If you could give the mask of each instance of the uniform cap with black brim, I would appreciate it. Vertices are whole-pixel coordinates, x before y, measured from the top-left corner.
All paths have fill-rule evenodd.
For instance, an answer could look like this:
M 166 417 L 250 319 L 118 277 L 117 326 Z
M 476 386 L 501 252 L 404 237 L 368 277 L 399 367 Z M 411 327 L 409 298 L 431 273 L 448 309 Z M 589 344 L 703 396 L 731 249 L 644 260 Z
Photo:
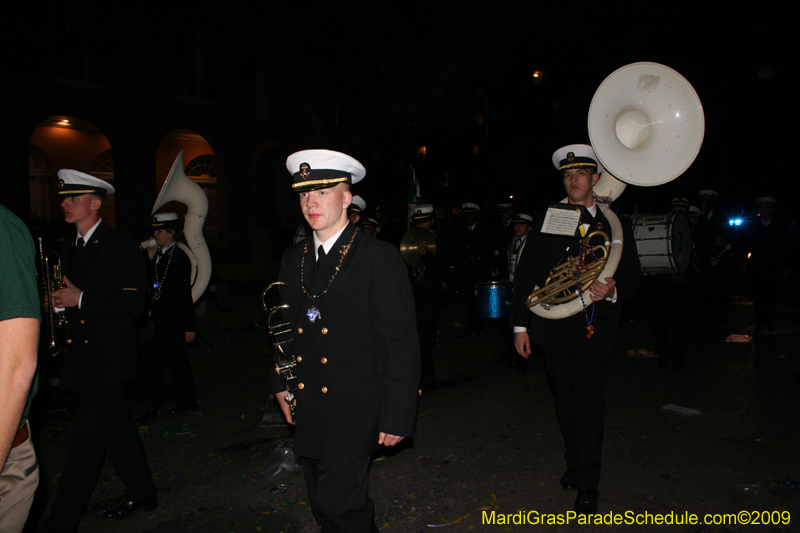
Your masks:
M 594 169 L 594 173 L 601 174 L 604 170 L 603 166 L 599 162 L 597 157 L 590 145 L 582 144 L 574 144 L 562 147 L 555 151 L 552 156 L 552 160 L 555 167 L 561 172 L 575 168 L 589 168 Z
M 299 192 L 311 191 L 333 187 L 340 183 L 354 184 L 364 178 L 366 171 L 362 164 L 347 154 L 323 149 L 311 149 L 293 153 L 287 158 L 286 165 L 288 170 L 293 177 L 292 187 L 294 191 Z
M 151 232 L 161 229 L 170 229 L 181 230 L 181 224 L 178 215 L 173 212 L 164 212 L 162 213 L 158 213 L 154 215 L 150 225 L 151 227 Z
M 59 189 L 57 193 L 58 198 L 79 196 L 85 194 L 91 194 L 102 198 L 115 193 L 115 189 L 112 185 L 105 181 L 85 173 L 72 169 L 60 169 L 57 174 L 59 179 Z

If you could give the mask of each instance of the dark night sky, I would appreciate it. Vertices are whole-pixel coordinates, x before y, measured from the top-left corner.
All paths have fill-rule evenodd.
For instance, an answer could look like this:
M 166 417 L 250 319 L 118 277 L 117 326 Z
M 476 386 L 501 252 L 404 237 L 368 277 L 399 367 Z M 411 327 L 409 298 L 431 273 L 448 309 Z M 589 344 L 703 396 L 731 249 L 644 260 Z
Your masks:
M 629 186 L 622 198 L 623 202 L 640 201 L 644 209 L 665 211 L 672 196 L 693 196 L 699 189 L 712 188 L 721 193 L 720 205 L 729 211 L 752 208 L 756 196 L 775 195 L 785 208 L 795 183 L 786 176 L 773 177 L 767 163 L 789 153 L 796 106 L 790 96 L 796 61 L 790 61 L 786 16 L 770 7 L 720 11 L 689 11 L 672 4 L 645 5 L 639 2 L 626 9 L 620 2 L 610 9 L 601 2 L 588 6 L 537 3 L 511 9 L 482 2 L 462 2 L 458 8 L 434 11 L 430 5 L 415 15 L 343 9 L 325 16 L 354 18 L 361 29 L 355 32 L 354 42 L 327 50 L 331 56 L 344 53 L 370 61 L 363 49 L 390 50 L 386 42 L 394 40 L 400 55 L 418 54 L 420 72 L 411 71 L 421 85 L 427 82 L 440 48 L 459 38 L 464 57 L 440 94 L 424 112 L 430 125 L 414 133 L 416 144 L 427 144 L 430 162 L 439 172 L 451 165 L 458 176 L 456 149 L 437 160 L 437 147 L 454 141 L 450 122 L 459 111 L 452 102 L 470 102 L 487 113 L 483 132 L 488 152 L 479 182 L 472 178 L 460 191 L 454 187 L 448 192 L 457 200 L 499 198 L 500 190 L 520 193 L 521 183 L 532 184 L 537 196 L 556 200 L 562 193 L 549 159 L 552 151 L 565 144 L 589 141 L 586 120 L 592 97 L 599 84 L 618 67 L 641 61 L 660 62 L 680 72 L 696 88 L 704 108 L 706 123 L 705 142 L 692 168 L 671 184 L 645 190 Z M 371 83 L 371 68 L 353 72 L 352 83 Z M 547 82 L 537 86 L 532 81 L 533 70 L 544 70 Z M 528 193 L 523 201 L 532 204 L 542 201 Z M 373 195 L 376 185 L 363 189 Z

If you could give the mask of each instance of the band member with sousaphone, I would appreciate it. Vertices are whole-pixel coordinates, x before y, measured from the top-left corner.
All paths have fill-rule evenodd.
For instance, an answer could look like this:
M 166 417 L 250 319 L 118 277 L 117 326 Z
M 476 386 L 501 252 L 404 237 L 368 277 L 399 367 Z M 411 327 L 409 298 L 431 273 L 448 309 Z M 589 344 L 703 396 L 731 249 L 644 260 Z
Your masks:
M 150 262 L 148 267 L 149 307 L 154 329 L 152 342 L 144 361 L 145 386 L 148 408 L 136 421 L 141 425 L 148 425 L 160 416 L 166 390 L 165 367 L 169 372 L 177 405 L 170 412 L 176 414 L 199 407 L 192 371 L 185 345 L 195 340 L 195 325 L 191 281 L 191 264 L 188 256 L 177 244 L 181 235 L 182 225 L 176 213 L 167 212 L 154 215 L 150 226 L 156 245 L 147 249 Z
M 352 200 L 350 185 L 363 179 L 367 171 L 357 160 L 345 154 L 327 150 L 304 150 L 288 156 L 287 163 L 303 214 L 314 234 L 285 250 L 278 278 L 282 304 L 289 306 L 281 311 L 282 320 L 290 324 L 296 365 L 292 372 L 296 378 L 296 426 L 294 452 L 302 461 L 310 506 L 323 532 L 376 532 L 373 503 L 367 496 L 369 457 L 381 445 L 392 446 L 413 435 L 420 373 L 419 345 L 415 329 L 413 298 L 405 265 L 396 247 L 357 230 L 348 219 L 346 210 Z M 289 424 L 294 422 L 286 398 L 289 393 L 284 375 L 271 371 L 272 389 Z
M 559 319 L 546 319 L 531 313 L 526 302 L 536 286 L 542 287 L 551 270 L 569 257 L 579 257 L 579 264 L 586 266 L 593 261 L 595 253 L 581 239 L 597 230 L 608 234 L 610 240 L 610 224 L 597 205 L 593 190 L 602 169 L 591 147 L 587 145 L 570 145 L 557 150 L 552 159 L 560 174 L 567 195 L 566 204 L 551 205 L 549 212 L 538 217 L 515 272 L 511 321 L 515 334 L 515 347 L 522 357 L 528 358 L 531 353 L 531 340 L 543 346 L 546 370 L 556 401 L 556 409 L 566 449 L 565 457 L 567 468 L 560 481 L 563 490 L 578 490 L 574 508 L 577 513 L 592 514 L 598 510 L 598 494 L 604 421 L 605 403 L 601 395 L 606 379 L 607 367 L 616 336 L 620 312 L 620 303 L 632 295 L 641 275 L 638 257 L 629 227 L 625 229 L 625 245 L 615 275 L 596 280 L 578 296 L 583 304 L 581 312 Z M 562 220 L 560 224 L 551 223 L 556 219 Z

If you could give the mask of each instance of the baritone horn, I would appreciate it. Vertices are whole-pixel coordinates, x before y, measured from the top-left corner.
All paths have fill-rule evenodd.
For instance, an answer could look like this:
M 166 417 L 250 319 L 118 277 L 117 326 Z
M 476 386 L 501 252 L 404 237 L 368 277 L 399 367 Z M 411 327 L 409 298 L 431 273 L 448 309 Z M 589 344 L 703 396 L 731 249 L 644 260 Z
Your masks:
M 595 92 L 588 115 L 588 130 L 591 144 L 599 163 L 605 168 L 594 188 L 595 195 L 610 202 L 617 199 L 627 184 L 650 187 L 668 183 L 683 174 L 691 165 L 697 156 L 702 145 L 705 126 L 703 109 L 697 93 L 688 81 L 676 71 L 659 63 L 642 62 L 625 65 L 607 77 Z M 566 286 L 568 280 L 557 277 L 545 285 L 546 289 L 541 294 L 549 294 L 549 298 L 531 298 L 541 288 L 537 287 L 528 300 L 531 311 L 543 318 L 558 319 L 570 316 L 582 311 L 583 305 L 576 289 L 566 303 L 557 304 L 556 299 L 561 300 L 559 287 Z M 620 260 L 623 246 L 623 232 L 619 220 L 611 209 L 602 203 L 596 203 L 611 227 L 610 249 L 601 272 L 597 272 L 591 280 L 587 280 L 586 289 L 597 278 L 613 277 Z
M 294 372 L 297 365 L 297 360 L 293 346 L 293 329 L 291 324 L 283 319 L 282 312 L 289 309 L 289 304 L 280 304 L 269 308 L 266 302 L 267 293 L 274 287 L 289 286 L 284 282 L 277 281 L 266 286 L 261 295 L 262 305 L 266 315 L 266 322 L 270 339 L 275 355 L 276 366 L 275 370 L 285 381 L 287 393 L 285 401 L 289 407 L 293 424 L 295 420 L 295 393 L 298 389 L 296 382 L 297 378 Z
M 40 265 L 40 270 L 42 274 L 42 280 L 40 284 L 40 290 L 42 294 L 43 301 L 47 303 L 47 312 L 44 317 L 49 331 L 49 349 L 54 356 L 67 351 L 58 341 L 57 333 L 63 326 L 66 322 L 64 311 L 58 312 L 53 307 L 51 296 L 52 292 L 62 289 L 65 286 L 62 280 L 62 271 L 59 253 L 53 251 L 45 253 L 43 249 L 43 238 L 39 237 L 38 242 Z

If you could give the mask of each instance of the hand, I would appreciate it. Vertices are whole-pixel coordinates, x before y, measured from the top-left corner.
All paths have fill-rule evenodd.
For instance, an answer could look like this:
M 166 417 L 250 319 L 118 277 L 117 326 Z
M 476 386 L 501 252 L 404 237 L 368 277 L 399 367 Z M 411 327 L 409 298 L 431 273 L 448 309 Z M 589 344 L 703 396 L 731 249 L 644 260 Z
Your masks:
M 420 241 L 418 244 L 417 248 L 420 254 L 425 255 L 426 255 L 427 249 L 427 242 L 425 241 Z
M 157 246 L 151 246 L 146 249 L 146 251 L 149 259 L 151 260 L 155 257 L 157 249 Z
M 60 308 L 75 307 L 79 304 L 82 292 L 82 290 L 76 287 L 70 282 L 66 276 L 62 276 L 62 282 L 64 283 L 65 287 L 52 293 L 52 299 L 54 308 Z
M 601 282 L 599 279 L 594 281 L 589 290 L 591 302 L 601 301 L 607 298 L 613 298 L 616 294 L 616 290 L 615 286 L 616 282 L 613 278 L 607 277 L 605 279 L 606 283 Z
M 529 336 L 527 332 L 524 331 L 520 332 L 516 332 L 514 335 L 514 345 L 519 355 L 527 359 L 530 357 L 531 353 Z
M 192 343 L 196 339 L 196 335 L 195 332 L 185 332 L 184 334 L 185 338 L 185 342 L 188 344 Z
M 291 411 L 289 406 L 285 399 L 288 394 L 288 391 L 284 391 L 278 393 L 275 395 L 279 405 L 288 423 L 294 425 L 295 423 L 292 419 Z M 292 402 L 296 407 L 296 400 Z
M 388 446 L 394 446 L 403 440 L 404 440 L 404 437 L 392 435 L 387 434 L 383 432 L 379 432 L 379 439 L 378 444 Z

